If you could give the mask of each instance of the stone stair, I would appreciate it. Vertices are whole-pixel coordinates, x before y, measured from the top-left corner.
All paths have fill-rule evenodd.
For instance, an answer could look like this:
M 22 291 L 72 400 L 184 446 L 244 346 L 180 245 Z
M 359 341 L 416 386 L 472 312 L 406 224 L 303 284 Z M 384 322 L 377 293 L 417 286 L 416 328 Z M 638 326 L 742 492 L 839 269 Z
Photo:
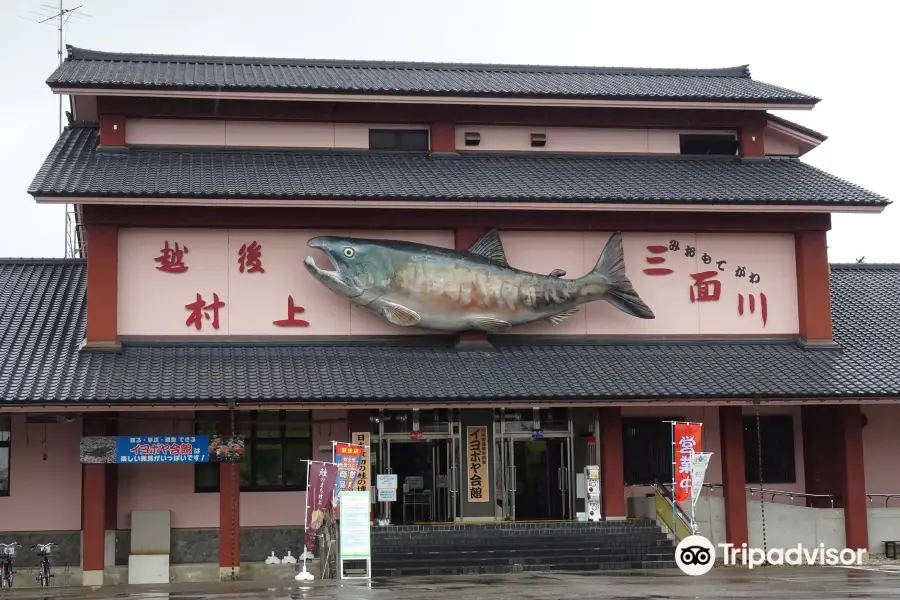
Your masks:
M 374 528 L 372 532 L 372 574 L 377 577 L 502 573 L 529 571 L 582 571 L 675 568 L 673 544 L 652 519 L 602 522 L 563 522 L 418 525 Z

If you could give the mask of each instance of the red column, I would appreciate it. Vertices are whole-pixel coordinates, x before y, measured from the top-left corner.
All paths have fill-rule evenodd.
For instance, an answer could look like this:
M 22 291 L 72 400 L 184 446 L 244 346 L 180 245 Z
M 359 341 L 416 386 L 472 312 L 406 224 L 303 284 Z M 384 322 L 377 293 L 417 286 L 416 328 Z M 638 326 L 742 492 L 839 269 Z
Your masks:
M 601 470 L 601 488 L 602 514 L 607 519 L 620 519 L 626 517 L 624 478 L 624 468 L 621 407 L 600 407 L 598 411 L 600 427 L 600 436 L 598 442 L 599 457 Z
M 88 225 L 87 230 L 87 289 L 86 293 L 87 307 L 87 323 L 86 334 L 87 348 L 117 348 L 117 311 L 118 231 L 115 225 Z
M 219 531 L 220 549 L 220 580 L 226 581 L 240 578 L 240 464 L 224 462 L 220 464 L 220 488 L 219 499 L 220 527 Z M 231 416 L 228 412 L 223 415 L 221 430 L 225 436 L 235 433 L 231 427 Z
M 104 584 L 106 530 L 111 526 L 115 528 L 116 509 L 114 500 L 116 493 L 113 474 L 116 465 L 98 464 L 82 464 L 82 527 L 83 547 L 82 551 L 83 585 L 96 586 Z M 83 436 L 98 436 L 115 435 L 114 422 L 103 415 L 85 417 L 83 421 Z
M 450 122 L 437 122 L 430 125 L 430 135 L 431 151 L 437 153 L 451 153 L 456 152 L 455 129 L 455 124 Z
M 866 494 L 862 432 L 862 417 L 859 405 L 840 405 L 838 409 L 839 426 L 841 433 L 840 440 L 841 462 L 837 469 L 842 471 L 842 483 L 841 494 L 844 506 L 846 547 L 853 549 L 868 549 L 867 499 Z
M 743 418 L 741 406 L 721 406 L 719 410 L 720 443 L 722 456 L 722 474 L 725 509 L 726 541 L 738 547 L 749 542 L 746 491 L 746 482 L 743 437 Z
M 826 231 L 804 231 L 795 233 L 795 247 L 798 295 L 799 327 L 800 336 L 810 344 L 827 345 L 832 343 L 832 321 L 830 301 L 830 268 L 828 263 Z

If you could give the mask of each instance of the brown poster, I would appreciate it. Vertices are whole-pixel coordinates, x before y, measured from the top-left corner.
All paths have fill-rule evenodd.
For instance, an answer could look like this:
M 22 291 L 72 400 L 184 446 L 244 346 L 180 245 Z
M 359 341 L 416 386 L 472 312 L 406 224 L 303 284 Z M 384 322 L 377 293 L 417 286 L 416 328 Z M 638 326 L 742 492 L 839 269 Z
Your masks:
M 489 467 L 487 435 L 487 426 L 468 426 L 467 431 L 467 448 L 468 464 L 467 483 L 468 487 L 467 502 L 489 502 L 490 498 L 489 476 L 488 471 Z
M 339 468 L 335 464 L 311 462 L 309 466 L 309 478 L 307 492 L 307 511 L 305 525 L 305 548 L 311 552 L 315 552 L 316 535 L 320 528 L 324 525 L 330 509 L 334 495 L 334 490 Z

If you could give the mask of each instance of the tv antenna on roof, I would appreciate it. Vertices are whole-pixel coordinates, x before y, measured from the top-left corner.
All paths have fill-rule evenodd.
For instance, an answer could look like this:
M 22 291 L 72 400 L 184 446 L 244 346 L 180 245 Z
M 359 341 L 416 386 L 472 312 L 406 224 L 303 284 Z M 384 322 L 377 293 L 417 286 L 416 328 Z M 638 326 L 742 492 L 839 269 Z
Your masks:
M 43 4 L 36 10 L 28 11 L 30 16 L 21 18 L 43 25 L 55 26 L 58 32 L 58 64 L 61 65 L 64 59 L 64 31 L 70 20 L 91 17 L 87 14 L 79 11 L 83 5 L 65 9 L 64 0 L 58 0 L 58 5 Z M 63 126 L 63 99 L 61 94 L 59 100 L 58 126 L 61 134 Z
M 71 19 L 75 19 L 91 17 L 91 15 L 82 12 L 78 12 L 82 5 L 71 8 L 66 8 L 63 0 L 58 0 L 58 5 L 42 4 L 39 9 L 29 11 L 29 17 L 19 17 L 43 25 L 56 26 L 58 33 L 58 64 L 61 65 L 64 59 L 64 29 Z M 81 242 L 84 237 L 74 205 L 65 205 L 65 258 L 77 258 L 83 255 Z M 63 97 L 60 93 L 58 111 L 58 128 L 60 136 L 63 131 Z

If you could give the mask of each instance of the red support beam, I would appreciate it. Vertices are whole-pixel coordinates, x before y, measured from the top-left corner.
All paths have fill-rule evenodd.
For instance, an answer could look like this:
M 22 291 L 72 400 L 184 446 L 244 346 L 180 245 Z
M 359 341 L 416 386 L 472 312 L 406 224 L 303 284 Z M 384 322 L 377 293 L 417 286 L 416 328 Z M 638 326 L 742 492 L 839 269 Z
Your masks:
M 126 144 L 126 118 L 122 115 L 114 115 L 104 114 L 99 117 L 100 125 L 100 146 L 107 148 L 123 148 Z
M 840 444 L 841 461 L 838 466 L 842 481 L 841 492 L 844 510 L 846 547 L 852 549 L 868 549 L 867 496 L 866 498 L 865 470 L 862 433 L 862 414 L 858 405 L 841 405 L 837 407 L 839 428 L 841 433 Z
M 725 510 L 726 542 L 738 547 L 745 543 L 749 543 L 744 452 L 743 441 L 743 416 L 741 406 L 720 406 L 719 411 L 720 442 L 722 457 L 722 474 Z
M 220 477 L 219 508 L 220 524 L 219 528 L 220 580 L 224 581 L 240 579 L 240 464 L 236 462 L 222 462 L 220 466 Z M 225 413 L 222 417 L 220 429 L 224 435 L 230 435 L 235 433 L 231 425 L 231 413 Z
M 792 233 L 800 231 L 827 231 L 831 227 L 829 214 L 790 213 L 779 214 L 765 213 L 642 212 L 602 211 L 591 212 L 571 211 L 533 211 L 517 209 L 439 209 L 340 208 L 304 209 L 272 207 L 260 210 L 249 207 L 222 207 L 114 205 L 89 205 L 83 207 L 85 224 L 92 225 L 106 224 L 124 227 L 168 227 L 295 228 L 412 229 L 432 228 L 456 229 L 456 248 L 465 250 L 470 236 L 473 243 L 478 236 L 473 233 L 494 228 L 504 230 L 613 231 L 711 233 Z
M 797 272 L 799 322 L 800 336 L 810 344 L 833 344 L 830 297 L 830 270 L 828 262 L 826 231 L 817 231 L 802 231 L 795 233 L 795 249 Z
M 107 564 L 106 555 L 106 544 L 107 530 L 115 531 L 116 508 L 115 465 L 101 464 L 82 464 L 82 551 L 83 585 L 98 586 L 104 584 L 104 568 Z M 114 422 L 101 414 L 84 417 L 83 424 L 83 436 L 100 436 L 115 435 Z
M 605 519 L 626 518 L 624 471 L 622 417 L 621 407 L 600 407 L 598 411 L 600 427 L 600 435 L 597 446 L 599 453 L 601 472 L 601 490 L 602 512 Z
M 117 315 L 118 229 L 115 225 L 103 224 L 92 224 L 87 227 L 87 325 L 86 334 L 87 346 L 95 348 L 113 347 L 117 346 Z
M 431 124 L 430 131 L 430 137 L 431 151 L 437 153 L 452 153 L 456 152 L 455 130 L 455 124 L 448 122 L 436 122 Z

